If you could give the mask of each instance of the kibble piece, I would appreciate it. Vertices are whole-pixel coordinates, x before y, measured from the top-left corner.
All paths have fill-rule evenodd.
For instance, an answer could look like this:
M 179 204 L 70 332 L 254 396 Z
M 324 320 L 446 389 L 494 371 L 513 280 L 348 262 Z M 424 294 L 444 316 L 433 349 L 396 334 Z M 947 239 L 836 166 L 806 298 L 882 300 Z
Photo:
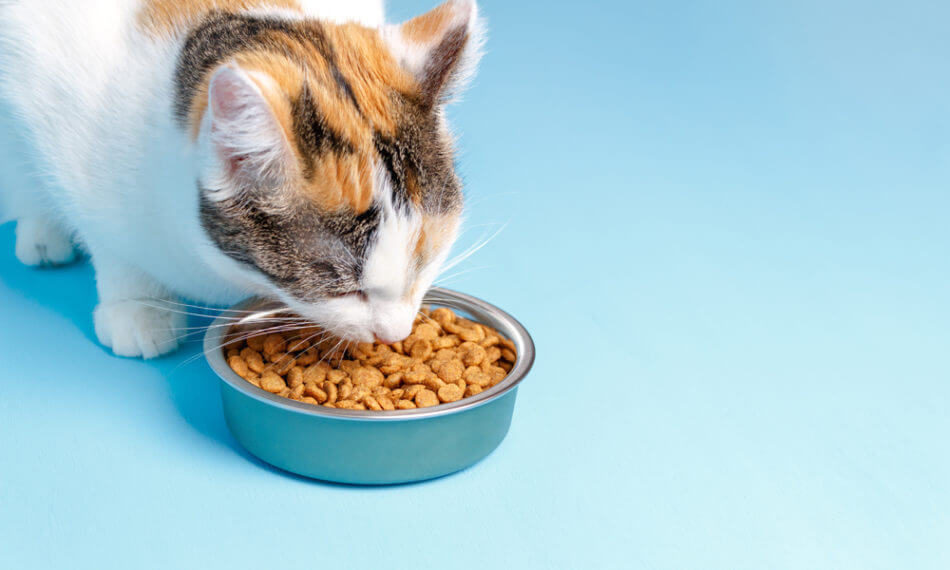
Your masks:
M 433 340 L 439 337 L 439 329 L 437 325 L 429 323 L 421 323 L 415 327 L 413 334 L 420 339 Z
M 303 378 L 304 382 L 322 383 L 327 377 L 327 370 L 317 365 L 312 365 L 303 370 Z
M 257 335 L 255 336 L 251 336 L 246 339 L 246 343 L 249 348 L 254 351 L 259 352 L 263 350 L 265 335 Z
M 458 336 L 464 341 L 469 342 L 478 342 L 485 338 L 485 334 L 481 326 L 476 324 L 476 325 L 467 328 L 463 328 L 458 332 Z
M 237 374 L 243 378 L 249 373 L 249 369 L 247 364 L 245 360 L 238 355 L 234 355 L 228 358 L 228 363 L 232 370 Z
M 503 348 L 500 352 L 500 357 L 505 360 L 509 362 L 514 363 L 516 359 L 515 353 L 511 349 L 507 348 Z
M 343 399 L 335 402 L 336 407 L 346 409 L 352 408 L 356 405 L 356 401 L 351 399 Z
M 316 351 L 312 349 L 308 349 L 298 355 L 296 359 L 298 365 L 303 366 L 307 366 L 312 364 L 317 361 L 318 356 Z
M 260 387 L 265 390 L 272 393 L 278 393 L 287 388 L 284 381 L 276 372 L 269 370 L 265 370 L 261 377 Z
M 463 363 L 467 366 L 471 366 L 480 364 L 487 357 L 486 350 L 475 342 L 468 341 L 463 343 L 459 346 L 458 352 Z
M 305 386 L 302 384 L 300 384 L 290 390 L 293 397 L 300 398 L 304 396 Z
M 303 368 L 299 366 L 294 366 L 288 371 L 287 376 L 287 385 L 293 389 L 298 386 L 303 385 L 304 381 L 303 376 Z
M 263 352 L 267 355 L 286 351 L 286 341 L 283 335 L 279 333 L 273 333 L 266 336 L 263 342 Z
M 348 379 L 348 375 L 344 371 L 340 370 L 330 370 L 327 374 L 327 380 L 335 384 L 339 384 L 345 380 Z
M 290 353 L 285 353 L 274 362 L 274 370 L 280 375 L 286 375 L 296 364 L 295 358 Z
M 381 385 L 385 379 L 382 373 L 376 368 L 369 366 L 364 366 L 351 373 L 355 384 L 365 386 L 370 388 Z
M 328 394 L 324 390 L 320 389 L 317 385 L 309 383 L 304 385 L 304 394 L 305 396 L 314 398 L 317 402 L 322 403 L 328 400 Z
M 438 397 L 434 391 L 426 388 L 418 391 L 414 398 L 415 404 L 419 407 L 425 407 L 434 406 L 439 403 Z
M 323 388 L 327 394 L 327 402 L 331 403 L 335 403 L 338 397 L 338 390 L 337 385 L 328 380 L 324 382 Z
M 377 396 L 377 400 L 380 405 L 384 410 L 391 411 L 395 409 L 395 405 L 392 400 L 388 397 L 384 396 Z
M 430 315 L 430 318 L 440 324 L 444 329 L 445 323 L 453 323 L 455 320 L 455 315 L 449 308 L 441 307 L 433 310 Z
M 403 378 L 404 374 L 401 372 L 397 372 L 385 377 L 384 384 L 387 388 L 394 389 L 401 385 Z
M 379 401 L 373 396 L 368 396 L 363 399 L 364 403 L 368 409 L 373 410 L 379 411 L 383 409 Z
M 425 386 L 421 384 L 411 384 L 406 387 L 403 396 L 408 399 L 414 398 L 421 390 L 425 389 Z
M 484 390 L 480 386 L 474 385 L 468 385 L 464 393 L 465 397 L 470 397 L 479 394 Z
M 465 367 L 461 361 L 457 359 L 453 359 L 446 362 L 437 368 L 434 369 L 440 378 L 447 383 L 452 383 L 457 381 L 462 377 Z
M 413 409 L 417 407 L 412 401 L 405 399 L 401 399 L 396 402 L 396 407 L 399 409 Z
M 429 358 L 433 353 L 433 347 L 430 340 L 423 338 L 418 338 L 412 344 L 410 350 L 410 356 L 416 360 L 423 361 Z
M 455 384 L 447 384 L 439 388 L 437 395 L 440 401 L 445 403 L 457 401 L 463 397 L 463 389 Z

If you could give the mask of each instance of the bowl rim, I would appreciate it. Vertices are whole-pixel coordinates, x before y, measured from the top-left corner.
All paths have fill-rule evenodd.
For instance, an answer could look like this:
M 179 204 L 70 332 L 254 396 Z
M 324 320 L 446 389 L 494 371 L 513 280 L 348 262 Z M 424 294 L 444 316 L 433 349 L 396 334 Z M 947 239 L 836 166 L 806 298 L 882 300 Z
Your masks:
M 266 404 L 297 413 L 330 419 L 366 421 L 402 421 L 423 419 L 459 413 L 487 404 L 498 399 L 517 386 L 532 368 L 535 357 L 535 347 L 532 337 L 521 323 L 505 311 L 492 304 L 467 294 L 435 286 L 424 295 L 423 302 L 458 309 L 470 314 L 475 321 L 493 327 L 515 344 L 517 357 L 513 368 L 503 380 L 491 388 L 476 395 L 453 402 L 429 407 L 404 410 L 381 411 L 328 408 L 300 402 L 265 391 L 240 377 L 227 364 L 222 346 L 222 337 L 231 325 L 249 321 L 264 315 L 286 310 L 286 306 L 277 302 L 257 297 L 248 298 L 220 312 L 206 330 L 203 345 L 205 359 L 220 380 L 244 395 Z M 261 310 L 235 319 L 229 315 L 229 311 L 247 310 L 255 306 L 262 306 Z

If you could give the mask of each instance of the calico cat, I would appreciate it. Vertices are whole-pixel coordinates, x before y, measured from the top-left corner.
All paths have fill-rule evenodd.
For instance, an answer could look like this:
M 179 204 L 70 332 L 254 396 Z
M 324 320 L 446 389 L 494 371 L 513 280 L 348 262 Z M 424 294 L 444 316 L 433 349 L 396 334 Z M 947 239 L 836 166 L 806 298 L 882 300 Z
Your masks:
M 176 298 L 221 305 L 255 294 L 282 300 L 297 312 L 349 340 L 393 342 L 407 336 L 424 295 L 456 237 L 463 204 L 461 184 L 454 170 L 453 144 L 442 109 L 470 78 L 479 58 L 484 30 L 474 1 L 453 0 L 401 25 L 386 25 L 380 0 L 0 0 L 0 66 L 5 96 L 25 127 L 47 179 L 31 188 L 0 188 L 9 216 L 16 219 L 16 256 L 28 265 L 57 265 L 73 260 L 77 247 L 88 253 L 95 270 L 99 300 L 93 316 L 98 339 L 118 355 L 152 357 L 174 350 L 185 317 L 173 308 Z

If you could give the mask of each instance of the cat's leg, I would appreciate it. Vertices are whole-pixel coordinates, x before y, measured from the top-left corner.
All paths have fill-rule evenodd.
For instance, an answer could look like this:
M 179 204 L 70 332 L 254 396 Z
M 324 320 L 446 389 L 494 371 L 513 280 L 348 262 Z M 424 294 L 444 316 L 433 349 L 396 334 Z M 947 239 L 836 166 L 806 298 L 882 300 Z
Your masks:
M 167 290 L 139 269 L 91 247 L 92 262 L 95 269 L 99 303 L 94 312 L 95 331 L 100 342 L 119 356 L 151 358 L 173 351 L 177 348 L 186 323 L 186 316 L 172 307 L 163 308 L 163 301 L 170 301 L 174 298 Z
M 42 215 L 20 217 L 16 224 L 16 236 L 15 253 L 17 258 L 23 263 L 30 266 L 53 265 L 60 265 L 68 263 L 76 259 L 76 251 L 73 243 L 68 233 L 56 222 Z

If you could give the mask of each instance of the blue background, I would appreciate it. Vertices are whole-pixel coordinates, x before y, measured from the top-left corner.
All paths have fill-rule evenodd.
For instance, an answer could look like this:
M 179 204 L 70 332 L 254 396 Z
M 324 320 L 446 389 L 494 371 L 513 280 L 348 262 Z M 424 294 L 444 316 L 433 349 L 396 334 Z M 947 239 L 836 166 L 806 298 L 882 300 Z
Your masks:
M 943 568 L 950 567 L 948 365 L 950 164 L 947 8 L 945 2 L 531 2 L 487 1 L 482 5 L 492 27 L 489 48 L 475 86 L 452 112 L 461 135 L 461 164 L 470 196 L 468 243 L 508 225 L 447 284 L 497 303 L 524 321 L 539 345 L 537 365 L 521 389 L 510 436 L 492 456 L 467 471 L 428 483 L 392 488 L 341 487 L 296 478 L 266 467 L 238 448 L 223 424 L 216 383 L 193 344 L 155 363 L 113 358 L 93 341 L 94 288 L 89 265 L 33 271 L 15 263 L 12 225 L 0 227 L 0 449 L 0 559 L 6 568 L 359 568 Z M 423 10 L 430 2 L 397 1 L 390 11 L 398 19 Z M 24 183 L 7 160 L 0 184 Z

